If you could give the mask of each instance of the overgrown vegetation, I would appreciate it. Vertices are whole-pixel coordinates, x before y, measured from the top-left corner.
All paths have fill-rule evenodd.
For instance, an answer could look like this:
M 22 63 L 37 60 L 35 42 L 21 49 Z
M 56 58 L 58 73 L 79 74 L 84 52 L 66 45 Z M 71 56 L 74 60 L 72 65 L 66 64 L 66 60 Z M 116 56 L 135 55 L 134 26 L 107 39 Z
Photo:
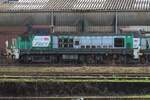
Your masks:
M 135 96 L 144 95 L 148 97 L 149 97 L 150 91 L 149 83 L 96 83 L 98 82 L 92 83 L 73 83 L 75 82 L 69 83 L 59 83 L 39 82 L 23 82 L 19 83 L 9 82 L 4 82 L 0 83 L 0 96 L 40 96 L 62 96 L 130 96 L 134 95 Z

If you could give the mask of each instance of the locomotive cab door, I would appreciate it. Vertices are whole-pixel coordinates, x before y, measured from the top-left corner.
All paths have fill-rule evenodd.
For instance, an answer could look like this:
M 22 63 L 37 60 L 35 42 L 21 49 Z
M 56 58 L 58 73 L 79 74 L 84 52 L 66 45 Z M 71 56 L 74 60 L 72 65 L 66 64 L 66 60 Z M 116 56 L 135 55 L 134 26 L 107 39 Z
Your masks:
M 141 49 L 140 44 L 140 36 L 139 38 L 140 35 L 136 33 L 134 34 L 132 35 L 134 35 L 133 38 L 133 51 L 134 59 L 139 59 L 140 57 L 140 47 Z

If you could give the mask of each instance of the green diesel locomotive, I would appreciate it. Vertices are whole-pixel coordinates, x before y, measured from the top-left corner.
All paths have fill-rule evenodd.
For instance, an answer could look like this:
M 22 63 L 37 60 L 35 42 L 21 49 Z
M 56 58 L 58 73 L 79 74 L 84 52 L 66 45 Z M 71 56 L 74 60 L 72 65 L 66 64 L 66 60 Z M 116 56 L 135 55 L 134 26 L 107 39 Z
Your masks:
M 13 60 L 25 63 L 38 62 L 43 62 L 55 64 L 61 63 L 65 63 L 94 64 L 110 64 L 115 63 L 119 64 L 134 63 L 145 63 L 150 62 L 150 37 L 143 35 L 139 33 L 121 34 L 109 34 L 93 33 L 71 34 L 66 34 L 64 33 L 60 34 L 55 33 L 47 35 L 34 34 L 30 34 L 26 36 L 25 35 L 19 36 L 15 39 L 14 38 L 11 44 L 8 48 L 11 50 L 11 54 L 10 54 Z

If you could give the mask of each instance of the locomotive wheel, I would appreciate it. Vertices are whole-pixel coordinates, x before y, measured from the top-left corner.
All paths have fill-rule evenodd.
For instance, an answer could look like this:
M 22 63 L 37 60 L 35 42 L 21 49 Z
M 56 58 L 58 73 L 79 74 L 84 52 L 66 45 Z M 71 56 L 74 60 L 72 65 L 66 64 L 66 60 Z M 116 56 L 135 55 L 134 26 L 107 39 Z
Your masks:
M 125 60 L 126 64 L 133 64 L 133 56 L 129 55 L 124 56 L 126 57 L 125 59 L 126 61 Z
M 20 61 L 18 62 L 24 63 L 28 63 L 27 59 L 27 55 L 23 55 L 20 57 Z
M 100 64 L 103 63 L 103 57 L 101 55 L 97 55 L 95 59 L 96 59 L 96 64 Z
M 61 64 L 62 64 L 63 61 L 62 56 L 63 55 L 58 55 L 57 58 L 58 63 Z
M 127 56 L 125 55 L 123 55 L 122 64 L 127 64 Z
M 111 55 L 105 55 L 103 56 L 104 58 L 104 64 L 112 64 L 113 62 L 112 58 L 113 60 L 113 56 Z
M 141 56 L 140 59 L 140 63 L 142 64 L 146 64 L 146 60 L 145 56 Z
M 126 57 L 123 55 L 119 55 L 119 64 L 125 64 L 126 62 Z
M 54 64 L 58 62 L 57 58 L 58 60 L 57 56 L 53 55 L 49 56 L 49 58 L 50 62 L 49 60 L 50 64 Z
M 25 62 L 24 61 L 24 57 L 22 56 L 20 56 L 19 61 L 21 63 Z
M 147 62 L 150 63 L 150 55 L 148 55 L 147 58 Z
M 86 58 L 86 63 L 89 64 L 95 64 L 96 63 L 95 56 L 96 55 L 88 55 Z
M 79 57 L 79 61 L 77 61 L 81 64 L 85 64 L 85 59 L 86 59 L 85 55 L 80 55 Z

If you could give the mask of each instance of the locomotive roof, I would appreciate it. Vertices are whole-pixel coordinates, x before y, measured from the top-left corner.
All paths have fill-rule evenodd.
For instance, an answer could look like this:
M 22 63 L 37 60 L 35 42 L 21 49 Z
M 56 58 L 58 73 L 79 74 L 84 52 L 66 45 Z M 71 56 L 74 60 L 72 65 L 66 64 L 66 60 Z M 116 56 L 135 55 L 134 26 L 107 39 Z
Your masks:
M 76 10 L 83 11 L 88 11 L 92 10 L 101 11 L 108 11 L 106 10 L 113 11 L 117 11 L 115 10 L 122 11 L 149 11 L 150 7 L 150 0 L 1 0 L 0 5 L 0 10 L 3 11 L 20 11 L 18 10 L 25 11 L 59 11 L 64 11 L 73 10 L 78 11 Z
M 119 34 L 111 33 L 78 33 L 80 34 L 74 33 L 70 33 L 72 34 L 66 33 L 52 33 L 48 35 L 62 36 L 64 35 L 65 36 L 127 36 L 135 34 L 133 33 L 126 33 L 128 34 L 124 33 Z M 38 35 L 38 34 L 36 34 L 34 35 Z M 40 34 L 39 35 L 43 35 L 42 36 L 44 35 Z

